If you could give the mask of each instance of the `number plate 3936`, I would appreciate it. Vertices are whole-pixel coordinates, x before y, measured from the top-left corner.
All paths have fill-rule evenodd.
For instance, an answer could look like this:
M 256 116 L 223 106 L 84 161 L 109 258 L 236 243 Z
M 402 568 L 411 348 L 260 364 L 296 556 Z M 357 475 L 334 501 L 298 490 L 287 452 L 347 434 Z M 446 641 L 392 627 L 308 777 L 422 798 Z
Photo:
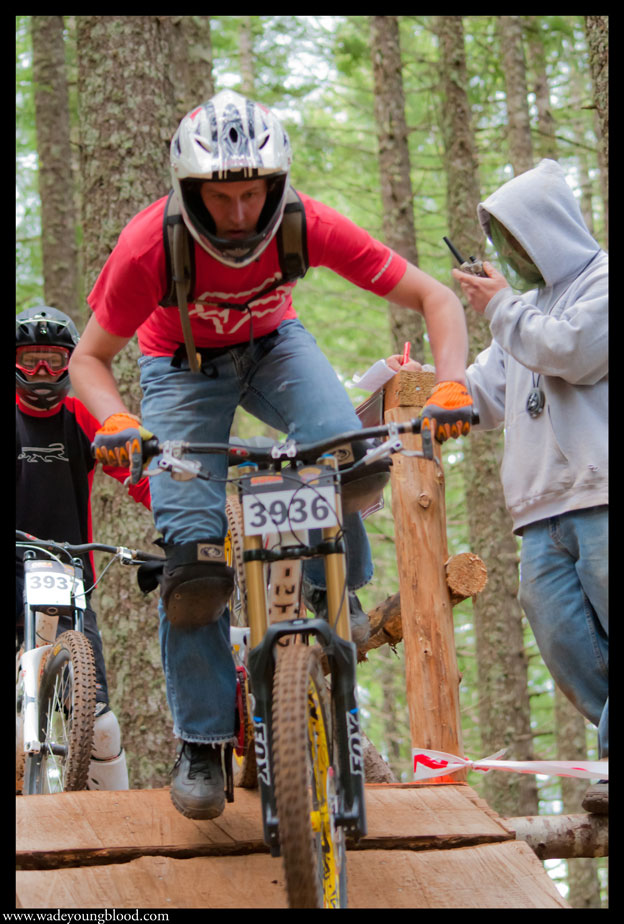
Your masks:
M 335 489 L 331 486 L 304 487 L 293 490 L 264 491 L 256 493 L 243 495 L 243 510 L 245 534 L 254 535 L 282 530 L 290 530 L 318 528 L 336 525 L 337 521 L 335 509 Z

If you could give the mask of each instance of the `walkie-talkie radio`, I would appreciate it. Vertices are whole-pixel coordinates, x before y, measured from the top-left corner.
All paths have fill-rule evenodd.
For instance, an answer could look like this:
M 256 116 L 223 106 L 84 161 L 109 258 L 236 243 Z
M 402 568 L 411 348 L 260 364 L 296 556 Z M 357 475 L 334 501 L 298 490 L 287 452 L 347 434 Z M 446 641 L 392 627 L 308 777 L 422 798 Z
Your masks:
M 447 237 L 443 237 L 444 241 L 453 255 L 460 265 L 459 269 L 464 272 L 479 276 L 488 278 L 486 273 L 483 268 L 483 262 L 472 256 L 466 261 L 457 250 Z

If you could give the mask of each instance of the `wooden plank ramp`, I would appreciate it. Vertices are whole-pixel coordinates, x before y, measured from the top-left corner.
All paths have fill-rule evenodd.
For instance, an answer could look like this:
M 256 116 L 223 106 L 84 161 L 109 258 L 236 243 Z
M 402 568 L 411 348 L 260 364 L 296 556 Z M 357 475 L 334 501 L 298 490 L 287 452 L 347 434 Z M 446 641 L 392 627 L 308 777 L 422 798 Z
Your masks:
M 95 791 L 16 797 L 16 908 L 99 908 L 287 908 L 281 860 L 271 857 L 262 839 L 259 793 L 236 788 L 234 803 L 227 804 L 223 815 L 212 821 L 192 821 L 181 816 L 171 804 L 168 789 L 117 792 Z M 466 784 L 369 784 L 366 788 L 368 835 L 348 850 L 349 908 L 569 908 L 536 856 Z

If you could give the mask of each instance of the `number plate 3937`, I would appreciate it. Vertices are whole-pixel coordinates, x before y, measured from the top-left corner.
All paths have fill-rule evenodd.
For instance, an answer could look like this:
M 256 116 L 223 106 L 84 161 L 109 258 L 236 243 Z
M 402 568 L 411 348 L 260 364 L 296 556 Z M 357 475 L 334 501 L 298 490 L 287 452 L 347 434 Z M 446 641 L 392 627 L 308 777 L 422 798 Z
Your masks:
M 34 562 L 26 561 L 25 568 L 26 598 L 30 606 L 43 605 L 70 606 L 72 601 L 73 574 L 66 572 L 62 564 L 54 562 Z
M 245 534 L 254 535 L 282 530 L 290 530 L 318 528 L 336 525 L 337 521 L 335 509 L 335 489 L 331 486 L 304 487 L 293 490 L 264 491 L 256 493 L 243 495 L 243 510 Z

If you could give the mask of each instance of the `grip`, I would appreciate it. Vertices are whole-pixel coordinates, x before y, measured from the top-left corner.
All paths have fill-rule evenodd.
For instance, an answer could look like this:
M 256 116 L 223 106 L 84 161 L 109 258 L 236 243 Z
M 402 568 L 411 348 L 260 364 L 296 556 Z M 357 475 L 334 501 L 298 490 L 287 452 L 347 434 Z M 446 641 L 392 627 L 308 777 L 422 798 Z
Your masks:
M 143 463 L 147 463 L 152 458 L 160 453 L 160 444 L 157 437 L 153 437 L 142 441 L 142 459 Z

